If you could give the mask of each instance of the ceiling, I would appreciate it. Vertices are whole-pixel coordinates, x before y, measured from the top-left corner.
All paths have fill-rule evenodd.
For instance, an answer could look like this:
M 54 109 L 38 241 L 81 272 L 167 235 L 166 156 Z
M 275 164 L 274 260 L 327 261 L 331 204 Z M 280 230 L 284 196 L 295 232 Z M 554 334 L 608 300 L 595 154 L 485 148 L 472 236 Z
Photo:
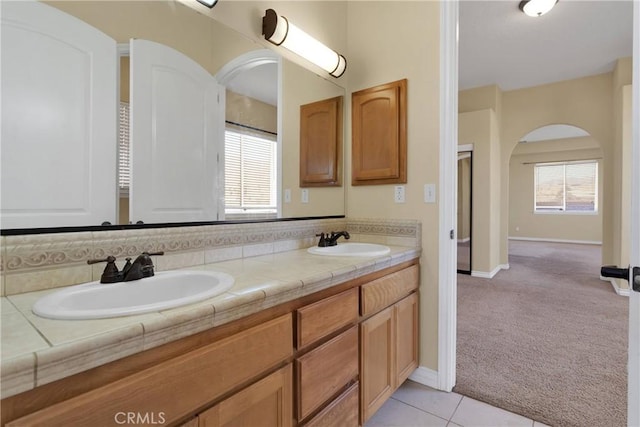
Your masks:
M 273 63 L 268 63 L 257 66 L 238 74 L 226 85 L 229 90 L 258 100 L 277 107 L 277 100 L 278 90 L 277 92 L 278 71 L 277 64 Z
M 632 56 L 633 21 L 632 16 L 633 1 L 608 0 L 593 1 L 575 0 L 560 0 L 550 12 L 540 17 L 533 18 L 525 15 L 518 8 L 519 0 L 488 1 L 484 0 L 462 0 L 459 5 L 459 90 L 495 84 L 505 91 L 598 74 L 611 71 L 617 58 Z

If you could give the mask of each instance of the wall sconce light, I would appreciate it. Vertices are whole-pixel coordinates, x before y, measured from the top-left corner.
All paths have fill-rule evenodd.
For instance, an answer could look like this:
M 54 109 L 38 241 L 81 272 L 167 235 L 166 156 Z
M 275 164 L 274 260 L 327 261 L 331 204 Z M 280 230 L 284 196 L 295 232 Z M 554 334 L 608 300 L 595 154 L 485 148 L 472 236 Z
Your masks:
M 216 4 L 219 1 L 217 0 L 196 0 L 200 3 L 210 8 L 213 8 Z
M 554 7 L 558 0 L 522 0 L 519 5 L 519 9 L 529 16 L 534 17 L 538 17 L 550 11 Z
M 345 57 L 339 54 L 304 32 L 291 23 L 284 17 L 279 15 L 272 9 L 267 9 L 263 18 L 262 25 L 262 33 L 266 40 L 278 46 L 282 46 L 306 59 L 324 69 L 331 75 L 335 77 L 340 77 L 344 72 L 346 68 L 346 61 Z

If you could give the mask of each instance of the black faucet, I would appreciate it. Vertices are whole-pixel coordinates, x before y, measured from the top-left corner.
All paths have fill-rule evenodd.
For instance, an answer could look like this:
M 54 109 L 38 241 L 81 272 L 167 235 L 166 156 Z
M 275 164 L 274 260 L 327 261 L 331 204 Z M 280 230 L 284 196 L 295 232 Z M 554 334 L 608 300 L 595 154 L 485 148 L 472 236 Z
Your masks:
M 151 257 L 152 256 L 164 255 L 163 251 L 152 253 L 144 252 L 137 257 L 133 263 L 131 263 L 131 258 L 126 258 L 126 263 L 120 272 L 115 263 L 116 258 L 112 256 L 102 259 L 87 260 L 87 264 L 92 264 L 100 262 L 108 262 L 101 276 L 100 283 L 114 283 L 126 281 L 131 281 L 153 276 L 154 274 L 154 268 Z
M 325 235 L 325 233 L 321 233 L 318 235 L 320 239 L 318 243 L 318 247 L 336 246 L 338 238 L 342 236 L 346 239 L 350 239 L 349 233 L 345 231 L 335 232 L 331 231 L 330 235 Z

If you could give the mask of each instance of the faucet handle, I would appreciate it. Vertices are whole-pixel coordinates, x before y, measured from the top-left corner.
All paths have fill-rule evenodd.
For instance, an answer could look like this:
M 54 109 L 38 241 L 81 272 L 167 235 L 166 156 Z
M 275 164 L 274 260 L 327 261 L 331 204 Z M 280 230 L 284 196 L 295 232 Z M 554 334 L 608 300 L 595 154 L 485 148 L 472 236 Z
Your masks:
M 108 258 L 102 259 L 93 259 L 87 260 L 87 264 L 97 264 L 95 263 L 105 262 L 110 263 L 115 262 L 116 258 L 113 256 L 110 255 L 106 257 Z
M 150 256 L 159 256 L 164 255 L 164 251 L 159 251 L 155 252 L 143 252 Z
M 316 237 L 320 237 L 318 244 L 318 247 L 324 247 L 328 246 L 328 241 L 327 243 L 328 234 L 325 238 L 325 233 L 323 232 L 319 233 L 321 234 L 316 234 Z
M 100 279 L 100 283 L 115 283 L 121 281 L 123 274 L 118 269 L 115 263 L 116 258 L 111 255 L 104 259 L 93 259 L 87 260 L 87 264 L 93 264 L 103 262 L 107 263 L 103 272 Z

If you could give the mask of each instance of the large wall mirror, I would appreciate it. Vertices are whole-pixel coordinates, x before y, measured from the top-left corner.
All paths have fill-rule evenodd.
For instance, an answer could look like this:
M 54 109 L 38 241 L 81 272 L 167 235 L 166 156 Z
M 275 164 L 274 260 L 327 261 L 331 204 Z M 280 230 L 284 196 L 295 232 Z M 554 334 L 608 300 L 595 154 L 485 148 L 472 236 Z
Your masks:
M 114 62 L 94 63 L 94 58 L 65 43 L 49 46 L 40 39 L 13 48 L 13 55 L 26 58 L 24 63 L 5 69 L 4 53 L 2 74 L 3 106 L 20 104 L 10 116 L 3 113 L 3 123 L 56 123 L 44 136 L 24 125 L 25 131 L 3 125 L 2 166 L 2 229 L 4 234 L 37 228 L 100 226 L 103 220 L 117 226 L 139 223 L 156 224 L 339 216 L 345 214 L 345 187 L 310 189 L 304 203 L 299 184 L 299 106 L 323 99 L 344 96 L 344 88 L 289 61 L 218 22 L 176 1 L 45 1 L 47 7 L 81 22 L 89 34 L 96 29 L 117 44 Z M 20 12 L 25 16 L 15 21 L 3 3 L 2 51 L 9 50 L 8 41 L 29 26 L 29 7 Z M 79 69 L 111 70 L 103 76 L 65 76 L 69 83 L 53 89 L 33 74 L 63 75 L 77 63 Z M 69 138 L 69 120 L 97 93 L 105 100 L 84 113 L 90 126 L 76 126 L 77 132 Z M 108 217 L 92 217 L 82 212 L 84 206 L 106 206 Z M 58 147 L 59 156 L 39 155 L 37 140 Z M 106 178 L 103 188 L 95 182 L 98 161 L 108 164 L 100 175 Z M 58 32 L 62 25 L 52 22 L 41 23 L 34 8 L 32 21 Z M 99 120 L 119 123 L 113 131 L 100 132 Z M 66 200 L 79 207 L 77 215 L 70 215 Z M 113 77 L 116 89 L 113 94 L 108 88 Z M 54 59 L 38 62 L 45 54 Z M 25 52 L 32 45 L 41 51 Z M 41 102 L 42 93 L 49 99 Z

